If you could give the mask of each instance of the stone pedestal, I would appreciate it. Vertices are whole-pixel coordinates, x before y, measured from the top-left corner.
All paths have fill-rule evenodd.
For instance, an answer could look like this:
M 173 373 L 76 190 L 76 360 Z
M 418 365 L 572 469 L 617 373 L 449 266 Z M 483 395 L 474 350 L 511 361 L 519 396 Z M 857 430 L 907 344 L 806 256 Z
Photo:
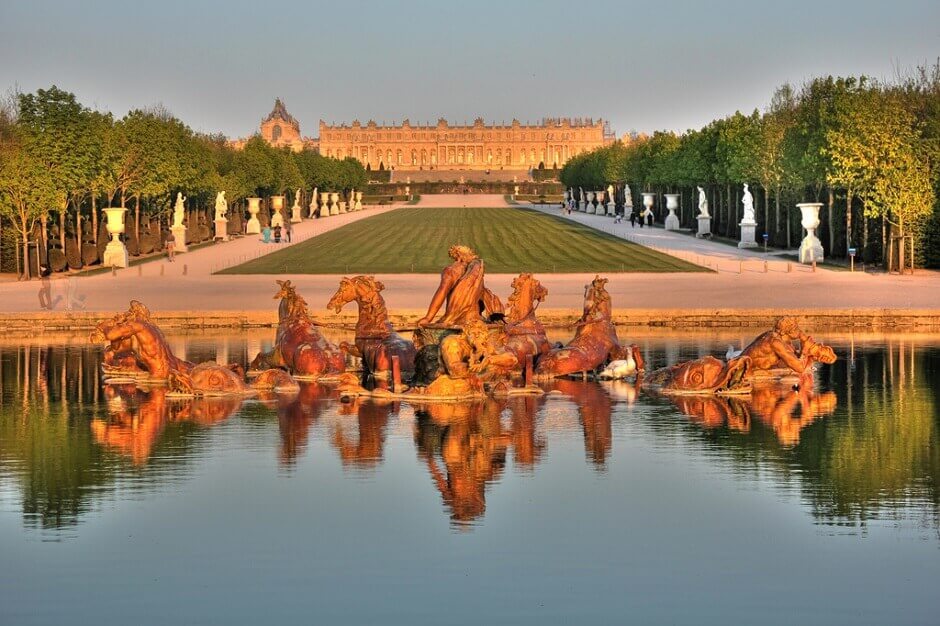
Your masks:
M 756 222 L 742 222 L 739 225 L 741 229 L 741 238 L 738 244 L 738 248 L 757 248 L 758 246 L 755 239 L 755 234 L 757 225 Z
M 338 212 L 341 213 L 345 213 L 347 212 L 346 205 L 347 205 L 346 201 L 339 201 L 338 206 L 339 204 L 339 208 Z
M 607 206 L 607 214 L 608 216 L 612 216 L 616 215 L 616 203 L 612 201 L 610 201 Z
M 270 224 L 271 228 L 278 226 L 284 227 L 284 218 L 280 211 L 275 211 L 272 215 Z
M 820 223 L 818 214 L 823 203 L 800 203 L 796 205 L 801 210 L 801 225 L 806 229 L 807 233 L 801 243 L 799 250 L 799 259 L 800 263 L 809 264 L 813 262 L 822 262 L 824 259 L 824 250 L 815 232 Z
M 291 220 L 290 218 L 291 223 L 300 223 L 302 220 L 301 211 L 302 213 L 302 207 L 298 204 L 294 204 L 291 208 Z
M 173 225 L 171 228 L 175 241 L 174 248 L 175 253 L 181 253 L 189 251 L 186 243 L 187 229 L 185 225 Z
M 808 234 L 802 241 L 799 250 L 799 262 L 805 264 L 811 264 L 814 260 L 818 263 L 824 261 L 824 250 L 819 239 L 813 234 Z
M 587 195 L 587 200 L 585 206 L 585 212 L 589 214 L 596 214 L 596 209 L 593 203 L 595 197 L 593 192 L 589 192 Z
M 250 216 L 246 226 L 246 234 L 260 234 L 261 230 L 260 222 L 257 217 L 260 210 L 260 198 L 255 197 L 253 198 L 248 198 L 248 209 Z
M 113 267 L 124 268 L 128 267 L 128 253 L 124 244 L 118 239 L 111 239 L 108 243 L 104 251 L 102 264 L 106 267 Z
M 680 222 L 675 212 L 678 207 L 679 194 L 664 194 L 666 199 L 666 207 L 669 213 L 665 219 L 664 226 L 665 230 L 670 231 L 679 230 L 680 226 Z
M 697 217 L 698 223 L 698 229 L 696 237 L 700 238 L 709 237 L 711 236 L 711 216 L 705 216 L 701 215 Z
M 330 193 L 330 215 L 339 215 L 339 208 L 337 203 L 338 199 L 338 193 Z
M 224 218 L 222 219 L 218 219 L 214 221 L 215 227 L 215 239 L 223 241 L 228 241 L 228 237 L 227 228 L 228 220 Z
M 329 194 L 325 192 L 320 194 L 320 204 L 319 215 L 321 218 L 330 216 Z

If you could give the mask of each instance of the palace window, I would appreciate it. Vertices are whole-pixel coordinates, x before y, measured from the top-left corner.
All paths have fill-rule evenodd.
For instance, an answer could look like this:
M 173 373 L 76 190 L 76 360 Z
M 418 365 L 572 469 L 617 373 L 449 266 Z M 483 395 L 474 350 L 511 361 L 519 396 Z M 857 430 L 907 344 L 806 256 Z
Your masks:
M 275 124 L 272 129 L 272 141 L 276 141 L 281 138 L 282 130 L 279 124 Z

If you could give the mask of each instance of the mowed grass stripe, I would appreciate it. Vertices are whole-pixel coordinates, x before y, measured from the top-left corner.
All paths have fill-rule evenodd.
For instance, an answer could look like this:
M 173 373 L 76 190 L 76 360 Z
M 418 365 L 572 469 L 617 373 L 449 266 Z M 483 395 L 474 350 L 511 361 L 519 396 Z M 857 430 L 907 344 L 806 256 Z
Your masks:
M 409 207 L 361 220 L 303 242 L 220 272 L 226 274 L 437 273 L 450 262 L 446 251 L 454 242 L 469 245 L 484 259 L 488 273 L 548 272 L 565 273 L 601 272 L 687 272 L 708 271 L 703 268 L 567 220 L 524 208 L 429 208 Z

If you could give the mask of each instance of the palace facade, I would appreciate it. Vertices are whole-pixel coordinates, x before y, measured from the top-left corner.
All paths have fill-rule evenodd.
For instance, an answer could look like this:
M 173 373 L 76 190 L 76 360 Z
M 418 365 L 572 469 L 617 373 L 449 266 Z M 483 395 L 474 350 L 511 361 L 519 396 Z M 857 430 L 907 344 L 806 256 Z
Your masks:
M 442 117 L 435 125 L 413 125 L 406 119 L 400 125 L 380 126 L 373 121 L 363 124 L 356 120 L 350 125 L 332 126 L 320 121 L 318 146 L 321 154 L 338 158 L 353 157 L 374 169 L 418 170 L 441 169 L 519 169 L 560 167 L 571 157 L 609 143 L 613 140 L 603 120 L 581 119 L 546 119 L 535 125 L 525 125 L 516 120 L 508 125 L 486 125 L 481 117 L 471 125 L 452 126 Z
M 546 118 L 535 124 L 523 124 L 517 120 L 505 125 L 488 125 L 479 117 L 470 125 L 451 125 L 443 117 L 434 124 L 412 124 L 406 119 L 401 124 L 377 125 L 373 120 L 363 124 L 356 119 L 351 124 L 331 125 L 320 120 L 318 139 L 301 137 L 299 122 L 287 112 L 282 100 L 277 99 L 273 110 L 261 123 L 260 134 L 270 144 L 298 150 L 305 148 L 317 149 L 324 156 L 339 158 L 353 157 L 372 169 L 421 170 L 456 169 L 462 170 L 515 169 L 561 166 L 574 156 L 613 142 L 615 137 L 604 120 L 587 118 Z M 234 145 L 239 148 L 246 140 L 237 140 Z

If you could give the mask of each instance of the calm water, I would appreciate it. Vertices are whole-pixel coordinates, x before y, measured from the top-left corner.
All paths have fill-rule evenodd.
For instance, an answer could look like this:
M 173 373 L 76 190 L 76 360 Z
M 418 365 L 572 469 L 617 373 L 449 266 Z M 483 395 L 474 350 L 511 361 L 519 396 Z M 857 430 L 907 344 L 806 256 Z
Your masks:
M 265 623 L 442 624 L 665 623 L 940 624 L 940 337 L 819 336 L 836 346 L 841 360 L 820 370 L 812 393 L 767 389 L 747 401 L 713 399 L 673 402 L 638 394 L 632 385 L 560 381 L 553 386 L 564 395 L 486 402 L 470 406 L 419 406 L 406 403 L 339 403 L 328 387 L 304 384 L 299 394 L 265 399 L 176 401 L 126 386 L 101 388 L 96 375 L 100 351 L 84 344 L 0 346 L 0 624 L 258 624 Z M 638 338 L 653 367 L 739 345 L 746 335 L 651 335 Z M 270 330 L 237 337 L 173 337 L 175 350 L 193 360 L 243 361 L 269 341 Z

